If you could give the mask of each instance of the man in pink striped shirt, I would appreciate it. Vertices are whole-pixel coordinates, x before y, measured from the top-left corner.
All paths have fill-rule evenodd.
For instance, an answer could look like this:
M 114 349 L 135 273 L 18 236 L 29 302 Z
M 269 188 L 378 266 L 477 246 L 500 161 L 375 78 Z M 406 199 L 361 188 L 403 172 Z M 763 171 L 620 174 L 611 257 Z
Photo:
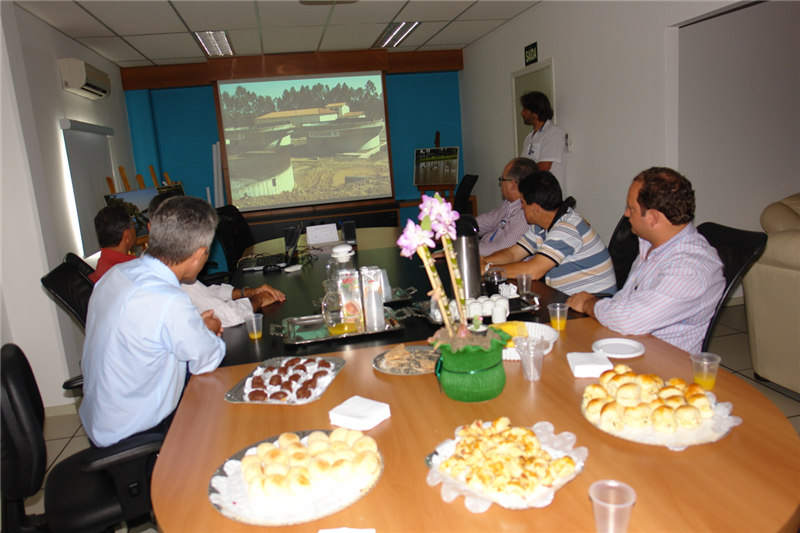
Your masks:
M 721 262 L 716 251 L 696 229 L 692 223 L 695 207 L 694 192 L 690 182 L 683 176 L 671 169 L 654 167 L 639 174 L 629 188 L 625 215 L 629 218 L 633 232 L 639 237 L 639 253 L 624 287 L 611 298 L 599 299 L 585 292 L 574 294 L 566 301 L 571 308 L 594 317 L 603 325 L 622 334 L 633 335 L 651 334 L 688 352 L 699 352 L 708 326 L 725 285 Z

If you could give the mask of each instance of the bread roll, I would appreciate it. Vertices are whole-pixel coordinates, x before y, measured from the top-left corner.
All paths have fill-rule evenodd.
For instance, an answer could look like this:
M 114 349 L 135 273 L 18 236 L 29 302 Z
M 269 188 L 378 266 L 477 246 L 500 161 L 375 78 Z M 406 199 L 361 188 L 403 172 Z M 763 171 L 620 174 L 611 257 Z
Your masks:
M 352 447 L 354 442 L 363 437 L 364 433 L 359 430 L 352 430 L 352 429 L 348 431 L 345 441 L 348 445 L 348 446 Z
M 316 441 L 320 441 L 328 443 L 330 439 L 329 438 L 328 434 L 322 431 L 317 430 L 310 433 L 307 438 L 307 443 L 310 447 L 311 443 Z
M 331 450 L 326 450 L 328 451 L 322 452 L 315 456 L 315 459 L 319 459 L 325 461 L 331 465 L 335 462 L 335 453 Z
M 600 383 L 603 387 L 607 387 L 607 385 L 611 378 L 615 377 L 617 374 L 613 370 L 609 370 L 604 372 L 600 375 L 599 380 Z
M 340 459 L 331 464 L 331 476 L 334 480 L 341 481 L 346 481 L 352 478 L 353 474 L 353 465 L 352 461 L 345 459 Z
M 308 477 L 310 476 L 309 470 L 304 466 L 294 466 L 289 469 L 286 475 L 288 479 L 295 476 L 302 475 Z
M 664 400 L 660 398 L 657 398 L 648 403 L 652 411 L 659 407 L 665 405 Z
M 261 465 L 261 458 L 257 455 L 245 455 L 241 461 L 242 471 L 244 471 L 248 465 L 252 464 L 256 464 Z
M 278 474 L 284 476 L 288 474 L 289 468 L 287 465 L 278 463 L 268 463 L 264 468 L 264 475 L 266 476 Z
M 294 442 L 290 443 L 287 447 L 281 447 L 290 455 L 298 451 L 306 452 L 307 454 L 308 450 L 305 445 L 298 441 L 299 442 Z
M 377 443 L 373 437 L 367 436 L 363 436 L 353 443 L 352 448 L 354 452 L 359 453 L 366 451 L 377 452 L 378 448 Z
M 681 378 L 674 377 L 667 380 L 664 386 L 670 386 L 678 388 L 682 392 L 687 386 L 686 381 Z
M 625 411 L 624 421 L 627 426 L 638 428 L 649 426 L 651 422 L 650 418 L 652 411 L 648 403 L 640 403 L 639 405 L 632 407 L 627 407 Z
M 290 454 L 288 459 L 288 463 L 290 467 L 299 466 L 307 466 L 310 457 L 306 449 L 303 451 L 297 451 Z
M 343 450 L 349 450 L 350 446 L 344 441 L 338 441 L 338 440 L 330 443 L 330 450 L 334 452 L 335 452 Z
M 585 388 L 583 396 L 582 407 L 586 408 L 585 407 L 591 399 L 606 398 L 608 395 L 606 388 L 599 384 L 590 384 Z
M 622 384 L 618 389 L 616 395 L 616 402 L 625 407 L 636 407 L 640 402 L 640 397 L 641 387 L 633 382 Z
M 641 390 L 640 394 L 642 402 L 648 402 L 648 403 L 657 397 L 657 393 L 661 386 L 659 380 L 654 379 L 653 375 L 647 374 L 636 375 L 633 382 L 640 386 Z
M 269 497 L 280 497 L 288 495 L 288 480 L 286 476 L 274 474 L 264 477 L 263 484 L 264 493 Z
M 254 509 L 261 508 L 268 504 L 267 495 L 263 484 L 264 478 L 260 477 L 248 483 L 248 494 L 251 505 Z
M 601 411 L 603 406 L 612 401 L 609 397 L 604 398 L 599 398 L 591 400 L 587 403 L 585 409 L 586 417 L 594 424 L 599 424 Z
M 264 456 L 271 450 L 276 448 L 273 443 L 262 443 L 258 445 L 256 454 L 263 460 Z
M 699 427 L 701 420 L 701 415 L 699 409 L 690 405 L 682 405 L 676 409 L 675 413 L 677 422 L 679 427 L 690 430 Z
M 311 490 L 312 486 L 310 478 L 306 475 L 302 474 L 290 475 L 288 483 L 288 489 L 291 494 L 295 496 L 303 495 Z
M 710 418 L 714 415 L 714 410 L 708 397 L 704 394 L 698 394 L 692 395 L 687 398 L 687 404 L 696 407 L 700 412 L 701 418 L 705 419 Z
M 252 463 L 247 466 L 243 471 L 244 480 L 248 484 L 250 484 L 252 480 L 258 478 L 263 477 L 264 472 L 263 471 L 260 462 L 258 463 Z
M 671 396 L 664 399 L 664 404 L 674 410 L 681 406 L 686 405 L 686 399 L 681 395 L 674 395 L 676 396 Z
M 666 406 L 660 406 L 654 410 L 651 416 L 651 419 L 654 430 L 665 433 L 671 433 L 676 432 L 677 424 L 674 412 L 672 409 Z
M 308 451 L 309 455 L 314 456 L 329 449 L 330 447 L 328 441 L 316 440 L 309 443 L 308 447 Z
M 372 451 L 364 451 L 355 456 L 353 460 L 353 466 L 354 470 L 357 474 L 370 475 L 378 471 L 380 463 L 378 455 Z
M 334 463 L 339 460 L 345 459 L 346 460 L 352 461 L 355 457 L 357 455 L 356 452 L 349 448 L 345 449 L 339 450 L 333 453 L 335 458 Z
M 310 475 L 313 480 L 317 480 L 324 479 L 330 476 L 331 470 L 331 464 L 324 460 L 318 458 L 314 458 L 309 462 L 308 470 Z
M 278 439 L 278 444 L 280 448 L 285 449 L 292 443 L 301 441 L 299 437 L 296 433 L 286 432 L 280 435 Z
M 633 383 L 636 374 L 630 373 L 625 373 L 623 374 L 618 374 L 610 379 L 606 387 L 606 388 L 611 396 L 614 397 L 619 387 L 624 384 L 629 383 Z
M 268 462 L 283 464 L 288 464 L 288 455 L 286 451 L 282 449 L 278 448 L 274 448 L 268 451 L 262 459 L 263 463 L 270 463 Z
M 700 385 L 696 383 L 692 383 L 686 387 L 683 391 L 684 396 L 688 399 L 691 396 L 697 394 L 705 394 L 705 389 Z
M 676 387 L 671 386 L 667 386 L 659 390 L 658 395 L 659 398 L 665 399 L 669 397 L 678 395 L 683 396 L 681 390 Z
M 624 426 L 624 419 L 625 407 L 614 401 L 602 406 L 600 418 L 600 426 L 604 431 L 615 432 L 621 431 Z
M 632 370 L 628 365 L 624 364 L 616 364 L 613 369 L 616 374 L 623 374 L 627 373 L 632 372 Z
M 331 443 L 339 441 L 346 442 L 347 435 L 349 431 L 347 428 L 340 427 L 335 429 L 331 432 L 329 438 Z

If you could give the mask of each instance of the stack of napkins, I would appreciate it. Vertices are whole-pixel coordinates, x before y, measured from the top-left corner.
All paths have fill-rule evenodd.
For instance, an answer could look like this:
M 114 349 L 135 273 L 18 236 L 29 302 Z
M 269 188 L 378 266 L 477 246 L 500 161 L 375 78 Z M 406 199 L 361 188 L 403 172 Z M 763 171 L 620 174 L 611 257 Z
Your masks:
M 371 429 L 391 416 L 390 407 L 388 404 L 364 398 L 356 395 L 329 411 L 329 416 L 331 424 L 350 429 L 365 431 Z
M 615 367 L 608 358 L 603 354 L 594 352 L 590 353 L 571 352 L 567 354 L 567 358 L 574 377 L 579 378 L 597 378 L 604 372 Z

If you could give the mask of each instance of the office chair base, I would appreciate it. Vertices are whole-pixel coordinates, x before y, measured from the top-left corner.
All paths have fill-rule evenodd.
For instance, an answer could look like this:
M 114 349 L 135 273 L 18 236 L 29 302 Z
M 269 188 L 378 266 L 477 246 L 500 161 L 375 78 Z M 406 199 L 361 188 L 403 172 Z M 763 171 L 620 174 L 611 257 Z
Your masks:
M 45 533 L 49 531 L 46 522 L 44 514 L 37 514 L 29 515 L 25 514 L 24 500 L 14 501 L 2 498 L 2 531 L 10 533 Z
M 755 372 L 754 371 L 754 375 L 755 379 L 759 382 L 766 383 L 771 383 L 771 380 L 768 379 L 763 377 L 757 373 Z

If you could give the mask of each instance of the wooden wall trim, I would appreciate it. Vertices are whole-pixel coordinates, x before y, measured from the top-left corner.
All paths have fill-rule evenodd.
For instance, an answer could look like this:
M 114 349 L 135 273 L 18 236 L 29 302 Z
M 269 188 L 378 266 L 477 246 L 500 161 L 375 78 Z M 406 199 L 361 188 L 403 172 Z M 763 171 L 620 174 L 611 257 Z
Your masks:
M 372 50 L 286 54 L 208 59 L 205 63 L 121 68 L 123 91 L 209 85 L 215 81 L 237 79 L 367 71 L 382 71 L 386 73 L 406 73 L 463 70 L 463 50 L 407 52 L 390 52 L 383 50 Z

